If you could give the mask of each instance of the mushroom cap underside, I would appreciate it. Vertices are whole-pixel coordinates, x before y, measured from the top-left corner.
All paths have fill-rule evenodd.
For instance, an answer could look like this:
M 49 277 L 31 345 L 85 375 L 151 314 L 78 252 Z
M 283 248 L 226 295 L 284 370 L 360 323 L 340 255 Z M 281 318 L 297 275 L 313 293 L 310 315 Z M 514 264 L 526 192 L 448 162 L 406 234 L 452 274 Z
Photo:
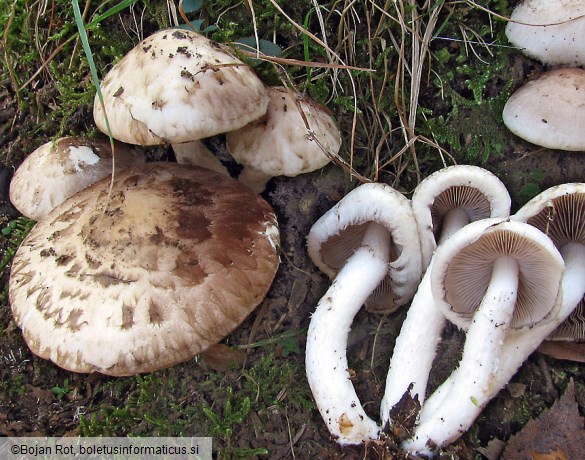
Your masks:
M 13 176 L 10 186 L 10 198 L 13 205 L 24 215 L 38 222 L 55 207 L 74 194 L 112 173 L 112 150 L 108 140 L 100 138 L 91 139 L 71 136 L 47 142 L 28 155 Z M 115 167 L 117 171 L 136 165 L 144 163 L 144 158 L 131 148 L 121 143 L 114 143 Z
M 379 286 L 367 300 L 366 305 L 370 311 L 386 312 L 395 310 L 412 299 L 422 275 L 422 268 L 420 244 L 416 225 L 409 200 L 388 185 L 379 183 L 368 183 L 355 188 L 317 221 L 310 230 L 307 240 L 308 254 L 319 269 L 333 279 L 361 242 L 368 223 L 375 222 L 385 227 L 391 234 L 390 262 L 387 275 Z
M 567 243 L 576 243 L 585 244 L 585 183 L 567 183 L 551 187 L 545 190 L 528 202 L 514 215 L 512 219 L 529 223 L 548 235 L 559 249 Z
M 265 88 L 252 69 L 235 56 L 231 50 L 192 31 L 179 29 L 170 29 L 157 32 L 142 41 L 125 56 L 108 72 L 101 85 L 104 103 L 103 108 L 96 94 L 94 105 L 94 119 L 101 132 L 108 132 L 105 123 L 104 108 L 108 118 L 113 137 L 131 144 L 152 145 L 187 142 L 212 136 L 239 128 L 263 115 L 266 111 L 269 99 Z
M 511 324 L 512 329 L 520 329 L 531 326 L 548 317 L 552 317 L 553 309 L 558 307 L 557 298 L 564 266 L 562 257 L 549 238 L 533 226 L 521 222 L 507 221 L 500 219 L 485 219 L 467 225 L 438 247 L 433 260 L 431 276 L 431 283 L 437 306 L 441 309 L 448 319 L 462 329 L 467 329 L 475 311 L 479 308 L 490 283 L 494 262 L 501 257 L 513 257 L 518 265 L 519 276 L 516 306 Z
M 265 296 L 278 266 L 278 229 L 272 209 L 264 200 L 233 179 L 199 168 L 189 168 L 166 163 L 152 163 L 118 173 L 108 201 L 109 179 L 102 180 L 63 203 L 37 224 L 21 245 L 14 258 L 9 288 L 9 295 L 14 317 L 32 352 L 72 371 L 124 375 L 153 371 L 190 359 L 221 339 L 237 327 Z
M 413 212 L 419 229 L 424 266 L 428 265 L 436 246 L 442 227 L 443 219 L 449 211 L 457 208 L 463 210 L 468 216 L 470 222 L 490 217 L 508 217 L 510 212 L 511 200 L 505 185 L 493 173 L 480 167 L 469 165 L 455 165 L 438 170 L 421 181 L 413 193 L 412 202 Z

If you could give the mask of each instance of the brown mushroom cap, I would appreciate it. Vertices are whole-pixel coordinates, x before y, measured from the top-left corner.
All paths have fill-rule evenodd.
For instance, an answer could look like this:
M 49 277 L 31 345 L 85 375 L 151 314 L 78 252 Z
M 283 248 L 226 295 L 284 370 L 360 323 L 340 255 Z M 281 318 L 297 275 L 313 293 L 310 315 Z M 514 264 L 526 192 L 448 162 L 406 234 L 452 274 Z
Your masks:
M 128 143 L 142 145 L 175 144 L 201 139 L 239 128 L 263 115 L 266 111 L 268 100 L 265 87 L 252 70 L 225 47 L 190 30 L 170 29 L 157 32 L 142 41 L 116 64 L 106 76 L 101 85 L 105 108 L 113 137 Z M 94 106 L 94 118 L 99 130 L 107 132 L 103 109 L 96 95 Z
M 9 289 L 10 300 L 15 320 L 34 353 L 72 371 L 124 375 L 153 371 L 190 359 L 231 332 L 264 298 L 279 264 L 277 249 L 279 241 L 276 219 L 270 206 L 262 199 L 235 180 L 207 170 L 166 163 L 150 163 L 118 173 L 108 203 L 109 179 L 102 180 L 71 198 L 54 210 L 31 231 L 14 257 Z
M 100 138 L 92 139 L 81 137 L 63 137 L 40 146 L 26 158 L 17 170 L 10 184 L 10 198 L 13 205 L 24 215 L 36 221 L 41 220 L 55 207 L 74 194 L 105 177 L 110 176 L 112 171 L 112 153 L 109 141 Z M 117 171 L 136 165 L 144 163 L 144 159 L 130 147 L 120 143 L 115 143 L 115 166 Z

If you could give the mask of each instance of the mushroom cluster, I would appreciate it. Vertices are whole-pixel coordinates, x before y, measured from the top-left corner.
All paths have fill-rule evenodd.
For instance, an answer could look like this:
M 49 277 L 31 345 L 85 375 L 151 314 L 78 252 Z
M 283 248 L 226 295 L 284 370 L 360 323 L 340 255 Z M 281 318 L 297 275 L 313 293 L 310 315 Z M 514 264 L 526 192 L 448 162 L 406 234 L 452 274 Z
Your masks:
M 94 105 L 94 119 L 99 129 L 106 134 L 109 128 L 113 137 L 127 143 L 144 146 L 171 144 L 178 163 L 205 167 L 228 175 L 227 170 L 205 145 L 203 139 L 220 134 L 227 134 L 228 149 L 237 162 L 244 166 L 242 182 L 261 193 L 270 177 L 281 175 L 292 176 L 321 168 L 338 153 L 341 143 L 341 135 L 335 121 L 327 110 L 308 98 L 283 87 L 267 88 L 251 68 L 238 58 L 231 49 L 190 30 L 172 29 L 158 31 L 145 39 L 113 66 L 102 82 L 103 105 L 97 94 Z
M 552 2 L 548 0 L 526 0 L 517 5 L 506 28 L 506 35 L 511 43 L 521 49 L 524 54 L 554 68 L 548 70 L 523 86 L 512 95 L 504 107 L 503 120 L 506 126 L 516 135 L 534 144 L 553 149 L 572 151 L 585 151 L 585 133 L 582 128 L 585 124 L 585 69 L 585 43 L 582 38 L 585 34 L 585 1 L 563 0 Z
M 229 334 L 262 301 L 278 269 L 279 231 L 272 207 L 247 186 L 230 177 L 222 164 L 204 146 L 200 139 L 223 132 L 237 130 L 266 115 L 271 93 L 252 71 L 228 49 L 190 30 L 163 30 L 142 41 L 111 69 L 102 84 L 103 100 L 96 95 L 94 117 L 99 129 L 113 136 L 116 142 L 70 137 L 45 144 L 27 158 L 16 173 L 10 188 L 11 201 L 26 216 L 39 221 L 15 254 L 8 292 L 14 317 L 32 351 L 71 371 L 124 375 L 147 372 L 190 359 Z M 305 132 L 298 128 L 286 137 L 324 145 L 334 154 L 341 144 L 333 118 L 318 118 L 315 108 L 292 102 L 287 111 L 307 121 Z M 146 162 L 142 154 L 122 142 L 142 146 L 171 143 L 183 164 Z M 299 161 L 306 172 L 308 164 L 322 166 L 324 159 Z M 300 158 L 303 147 L 296 147 L 293 154 Z M 284 173 L 294 174 L 292 167 Z
M 401 406 L 407 398 L 422 404 L 407 439 L 403 440 L 402 447 L 407 451 L 432 456 L 436 450 L 454 441 L 471 426 L 484 407 L 512 377 L 524 361 L 543 341 L 573 324 L 578 305 L 583 303 L 585 292 L 585 184 L 567 184 L 547 190 L 510 217 L 510 197 L 504 185 L 488 171 L 472 166 L 452 166 L 439 171 L 424 179 L 415 190 L 411 201 L 384 184 L 364 184 L 351 192 L 314 224 L 307 241 L 309 254 L 317 266 L 332 278 L 333 282 L 318 304 L 310 322 L 306 353 L 306 373 L 319 411 L 334 439 L 341 445 L 358 444 L 381 439 L 388 433 L 400 432 Z M 376 311 L 391 311 L 410 302 L 410 306 L 394 348 L 380 410 L 381 423 L 377 423 L 365 412 L 353 387 L 346 355 L 347 335 L 354 317 L 363 304 Z M 460 364 L 430 396 L 426 397 L 427 382 L 444 326 L 448 320 L 466 333 Z M 420 238 L 411 238 L 415 231 Z

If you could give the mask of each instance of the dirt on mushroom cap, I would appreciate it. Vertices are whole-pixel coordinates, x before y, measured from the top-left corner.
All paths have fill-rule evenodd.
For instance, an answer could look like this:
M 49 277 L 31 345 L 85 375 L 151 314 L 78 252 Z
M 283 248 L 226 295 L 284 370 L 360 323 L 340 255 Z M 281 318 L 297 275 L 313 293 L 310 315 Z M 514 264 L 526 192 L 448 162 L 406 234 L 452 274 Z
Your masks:
M 251 69 L 234 55 L 229 49 L 194 32 L 186 30 L 171 29 L 157 32 L 141 42 L 114 66 L 102 82 L 103 108 L 96 95 L 94 106 L 94 117 L 99 129 L 108 133 L 104 118 L 104 108 L 108 117 L 113 137 L 132 144 L 147 145 L 188 142 L 239 128 L 263 115 L 268 104 L 268 97 L 263 84 Z
M 109 179 L 99 182 L 59 206 L 34 228 L 15 256 L 11 275 L 10 298 L 15 319 L 32 351 L 69 370 L 124 375 L 150 371 L 190 359 L 231 332 L 265 296 L 278 266 L 278 233 L 272 209 L 265 201 L 234 180 L 206 170 L 162 163 L 152 163 L 118 173 L 108 202 Z

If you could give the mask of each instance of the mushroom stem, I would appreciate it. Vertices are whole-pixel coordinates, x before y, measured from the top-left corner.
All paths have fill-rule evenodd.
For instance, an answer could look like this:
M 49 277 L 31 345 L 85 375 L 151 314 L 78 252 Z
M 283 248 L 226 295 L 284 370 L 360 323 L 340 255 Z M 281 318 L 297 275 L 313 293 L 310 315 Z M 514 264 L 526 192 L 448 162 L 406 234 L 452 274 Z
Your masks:
M 267 182 L 274 176 L 271 176 L 253 168 L 245 166 L 242 170 L 237 178 L 241 183 L 245 185 L 252 190 L 257 193 L 262 193 L 265 189 Z
M 213 154 L 201 140 L 196 140 L 189 142 L 172 144 L 173 151 L 178 164 L 198 166 L 218 172 L 224 175 L 229 176 L 227 169 L 223 165 Z
M 431 290 L 430 274 L 432 266 L 432 259 L 414 297 L 395 344 L 389 370 L 386 379 L 385 393 L 381 403 L 381 417 L 383 426 L 390 421 L 390 411 L 400 400 L 407 390 L 412 398 L 417 398 L 420 403 L 424 402 L 427 383 L 446 319 L 442 312 L 435 305 Z M 447 239 L 455 232 L 469 223 L 469 217 L 463 209 L 454 208 L 445 215 L 439 240 L 439 244 Z
M 447 213 L 443 219 L 441 233 L 439 238 L 437 244 L 441 244 L 458 230 L 462 228 L 470 222 L 470 219 L 467 213 L 463 209 L 459 208 L 454 208 Z
M 458 367 L 444 384 L 438 390 L 437 397 L 443 404 L 436 405 L 433 401 L 435 393 L 428 400 L 420 414 L 420 425 L 416 428 L 413 438 L 403 442 L 404 450 L 429 454 L 428 445 L 442 446 L 451 442 L 470 427 L 484 406 L 489 401 L 496 375 L 499 371 L 503 345 L 515 308 L 518 288 L 518 264 L 513 257 L 502 256 L 495 261 L 489 285 L 479 309 L 475 313 L 467 334 L 462 358 Z M 447 391 L 441 390 L 444 385 Z
M 561 283 L 561 293 L 557 301 L 561 303 L 560 308 L 554 317 L 535 325 L 528 331 L 523 331 L 509 335 L 504 342 L 500 366 L 492 382 L 489 393 L 486 397 L 486 401 L 491 400 L 511 379 L 523 363 L 539 346 L 573 311 L 585 295 L 585 245 L 572 242 L 566 244 L 560 249 L 565 265 L 565 269 Z M 451 375 L 433 394 L 421 411 L 421 420 L 430 418 L 431 414 L 444 403 L 455 380 L 455 375 Z M 478 406 L 477 416 L 481 410 Z
M 380 429 L 376 423 L 366 415 L 352 384 L 346 354 L 348 335 L 353 319 L 365 301 L 386 275 L 388 268 L 391 242 L 389 232 L 381 225 L 373 222 L 368 225 L 362 244 L 347 260 L 328 290 L 319 302 L 311 319 L 307 337 L 306 356 L 306 368 L 307 378 L 319 411 L 329 430 L 338 443 L 342 445 L 359 444 L 378 437 Z

